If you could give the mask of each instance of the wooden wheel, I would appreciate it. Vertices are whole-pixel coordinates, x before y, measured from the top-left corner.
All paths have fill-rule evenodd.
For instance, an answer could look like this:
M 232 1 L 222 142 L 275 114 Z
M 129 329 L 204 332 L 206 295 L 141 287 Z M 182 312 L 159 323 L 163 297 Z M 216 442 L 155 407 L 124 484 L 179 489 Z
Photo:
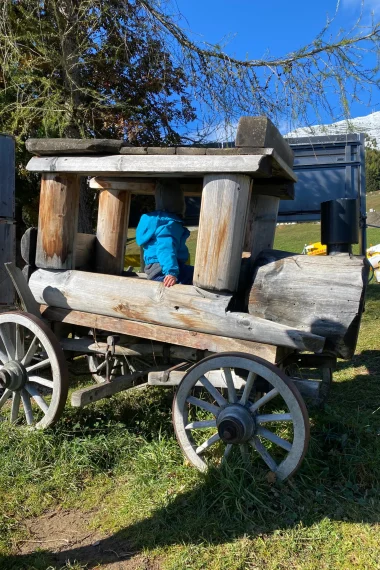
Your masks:
M 187 459 L 201 471 L 205 471 L 209 464 L 218 464 L 226 460 L 230 461 L 238 450 L 245 463 L 253 464 L 261 458 L 279 480 L 284 480 L 293 474 L 299 467 L 307 450 L 309 438 L 309 421 L 306 407 L 298 390 L 286 376 L 276 367 L 262 359 L 241 353 L 224 353 L 208 357 L 190 368 L 180 383 L 173 405 L 173 423 L 178 441 Z M 219 371 L 226 387 L 223 391 L 214 387 L 207 377 L 211 371 L 215 379 L 215 371 Z M 234 377 L 245 378 L 245 387 L 238 392 L 235 387 Z M 196 385 L 200 386 L 199 394 L 195 395 Z M 262 393 L 263 385 L 267 393 Z
M 104 354 L 89 354 L 87 358 L 89 369 L 93 379 L 99 384 L 101 384 L 107 381 L 107 362 Z M 109 380 L 111 381 L 120 376 L 128 374 L 129 371 L 126 359 L 122 356 L 111 356 L 109 364 L 110 371 L 109 374 Z
M 30 314 L 17 312 L 0 314 L 0 389 L 2 393 L 0 400 L 0 419 L 8 419 L 14 423 L 21 423 L 24 418 L 28 425 L 38 428 L 46 428 L 58 420 L 64 408 L 68 392 L 68 374 L 63 352 L 56 338 L 50 329 L 40 319 Z

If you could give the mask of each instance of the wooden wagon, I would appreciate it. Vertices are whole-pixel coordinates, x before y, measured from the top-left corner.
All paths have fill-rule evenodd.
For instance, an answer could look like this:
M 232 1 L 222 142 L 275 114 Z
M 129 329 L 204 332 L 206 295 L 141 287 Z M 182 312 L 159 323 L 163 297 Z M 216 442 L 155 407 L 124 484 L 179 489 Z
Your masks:
M 68 396 L 67 357 L 86 354 L 95 384 L 71 393 L 72 406 L 83 406 L 144 383 L 165 387 L 178 385 L 173 405 L 173 423 L 178 441 L 187 459 L 200 470 L 206 470 L 209 461 L 224 462 L 237 457 L 249 462 L 261 458 L 279 480 L 290 476 L 301 465 L 309 440 L 309 419 L 304 399 L 320 403 L 326 395 L 337 356 L 351 359 L 356 345 L 368 272 L 364 258 L 345 253 L 333 256 L 310 257 L 272 250 L 280 199 L 294 198 L 293 154 L 287 143 L 266 117 L 240 119 L 235 149 L 129 147 L 118 141 L 30 140 L 28 146 L 35 155 L 28 164 L 29 171 L 42 173 L 38 231 L 29 230 L 23 239 L 24 275 L 14 265 L 7 265 L 25 311 L 0 314 L 0 381 L 3 391 L 0 401 L 0 414 L 9 416 L 11 421 L 45 428 L 58 420 Z M 124 260 L 131 196 L 135 194 L 154 194 L 156 179 L 178 178 L 185 195 L 202 196 L 193 286 L 176 285 L 170 289 L 147 279 L 142 273 L 124 273 Z M 91 177 L 90 186 L 99 191 L 97 235 L 77 234 L 80 177 Z M 319 377 L 312 379 L 311 370 L 318 371 Z

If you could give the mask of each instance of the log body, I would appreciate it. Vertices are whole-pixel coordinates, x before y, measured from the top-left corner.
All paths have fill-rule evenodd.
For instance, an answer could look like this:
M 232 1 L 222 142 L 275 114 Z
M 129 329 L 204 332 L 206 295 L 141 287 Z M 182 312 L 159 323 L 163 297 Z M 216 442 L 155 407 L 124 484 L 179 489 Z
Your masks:
M 131 193 L 127 191 L 123 191 L 109 189 L 100 191 L 96 240 L 96 269 L 99 273 L 114 274 L 121 274 L 124 267 L 124 258 L 131 197 Z
M 200 221 L 195 259 L 194 284 L 207 290 L 220 291 L 236 291 L 238 284 L 248 206 L 250 195 L 251 182 L 249 176 L 229 174 L 231 175 L 205 175 L 201 206 Z
M 29 285 L 37 302 L 62 309 L 69 309 L 102 315 L 189 330 L 202 332 L 279 346 L 284 346 L 301 350 L 319 351 L 323 348 L 324 339 L 313 334 L 301 332 L 294 328 L 272 322 L 244 313 L 229 312 L 228 308 L 232 297 L 228 295 L 219 295 L 208 293 L 191 286 L 176 285 L 168 289 L 161 283 L 130 277 L 123 277 L 76 271 L 58 272 L 54 271 L 38 270 L 31 277 Z M 181 340 L 181 334 L 179 330 L 177 335 Z
M 253 284 L 249 298 L 249 313 L 253 315 L 317 334 L 326 338 L 325 348 L 332 351 L 340 357 L 349 359 L 354 355 L 363 307 L 366 284 L 368 280 L 369 268 L 365 259 L 359 256 L 355 257 L 344 254 L 332 256 L 315 256 L 299 255 L 273 250 L 262 251 L 257 260 Z
M 79 202 L 79 177 L 74 174 L 43 174 L 41 182 L 41 187 L 37 243 L 36 260 L 36 267 L 56 269 L 72 269 L 75 265 L 75 246 L 78 222 Z

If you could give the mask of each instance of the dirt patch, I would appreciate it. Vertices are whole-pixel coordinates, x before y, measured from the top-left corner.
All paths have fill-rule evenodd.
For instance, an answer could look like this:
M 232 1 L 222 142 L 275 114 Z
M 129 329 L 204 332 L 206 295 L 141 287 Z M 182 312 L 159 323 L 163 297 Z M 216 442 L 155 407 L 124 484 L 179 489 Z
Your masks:
M 156 561 L 150 561 L 145 557 L 133 550 L 126 535 L 126 531 L 122 531 L 110 536 L 105 535 L 91 528 L 91 522 L 95 514 L 94 511 L 85 513 L 77 510 L 71 511 L 60 510 L 48 513 L 40 517 L 27 520 L 25 526 L 27 533 L 27 538 L 18 544 L 16 556 L 20 556 L 20 561 L 37 554 L 41 557 L 41 550 L 49 557 L 49 564 L 60 568 L 69 562 L 73 564 L 75 562 L 89 569 L 116 570 L 159 570 L 160 564 Z

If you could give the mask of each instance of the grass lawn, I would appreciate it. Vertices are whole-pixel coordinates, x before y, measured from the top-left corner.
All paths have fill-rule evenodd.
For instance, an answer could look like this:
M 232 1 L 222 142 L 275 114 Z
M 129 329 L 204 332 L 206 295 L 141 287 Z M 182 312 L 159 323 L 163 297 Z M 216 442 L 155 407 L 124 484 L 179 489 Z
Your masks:
M 173 391 L 158 389 L 126 392 L 82 410 L 67 408 L 58 425 L 45 432 L 35 432 L 0 424 L 0 570 L 94 569 L 169 570 L 276 570 L 313 570 L 380 569 L 380 286 L 372 283 L 368 289 L 367 301 L 356 355 L 352 362 L 340 362 L 328 402 L 322 410 L 310 409 L 311 443 L 302 468 L 292 480 L 283 484 L 269 484 L 264 469 L 256 472 L 253 477 L 239 466 L 205 475 L 186 464 L 174 438 L 170 414 Z M 301 252 L 304 244 L 318 240 L 320 226 L 316 224 L 278 227 L 275 247 Z M 368 243 L 380 243 L 380 230 L 369 231 Z M 190 246 L 193 255 L 197 233 L 191 233 Z

